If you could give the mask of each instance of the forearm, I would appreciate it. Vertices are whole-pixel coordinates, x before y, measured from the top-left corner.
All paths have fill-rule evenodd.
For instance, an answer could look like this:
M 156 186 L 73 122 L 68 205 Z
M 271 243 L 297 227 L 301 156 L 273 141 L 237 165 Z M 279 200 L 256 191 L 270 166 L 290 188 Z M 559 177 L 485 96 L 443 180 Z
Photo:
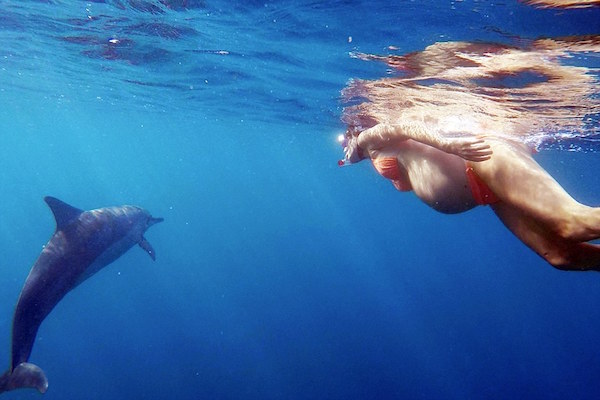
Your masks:
M 442 135 L 435 129 L 428 129 L 423 123 L 417 122 L 403 122 L 393 125 L 383 124 L 379 124 L 362 132 L 357 139 L 358 148 L 366 155 L 373 157 L 378 151 L 387 148 L 392 148 L 409 139 L 425 144 L 447 153 L 456 155 L 466 160 L 479 162 L 487 160 L 492 156 L 492 151 L 490 147 L 483 138 L 472 135 L 466 135 L 446 136 Z
M 388 146 L 392 146 L 403 141 L 410 139 L 426 144 L 444 151 L 448 141 L 435 131 L 426 129 L 422 123 L 416 122 L 402 122 L 394 125 L 386 124 L 379 124 L 361 133 L 358 138 L 358 145 L 363 149 L 367 151 L 374 150 L 378 150 Z

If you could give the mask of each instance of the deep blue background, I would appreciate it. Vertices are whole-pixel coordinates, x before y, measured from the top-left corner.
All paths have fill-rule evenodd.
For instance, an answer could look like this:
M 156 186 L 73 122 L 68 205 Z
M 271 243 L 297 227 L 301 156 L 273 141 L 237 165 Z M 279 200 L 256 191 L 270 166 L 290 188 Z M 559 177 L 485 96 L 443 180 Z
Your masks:
M 350 58 L 351 50 L 386 54 L 389 44 L 399 47 L 399 53 L 417 51 L 439 40 L 488 40 L 504 42 L 548 36 L 599 33 L 600 10 L 542 11 L 511 1 L 401 1 L 273 2 L 176 2 L 55 2 L 0 1 L 0 188 L 2 192 L 0 227 L 0 355 L 8 366 L 12 312 L 27 273 L 55 226 L 42 197 L 50 194 L 83 209 L 128 203 L 142 206 L 166 220 L 146 233 L 158 254 L 155 264 L 137 247 L 69 294 L 43 323 L 30 360 L 44 368 L 51 385 L 44 399 L 377 399 L 390 398 L 431 399 L 600 398 L 600 274 L 555 271 L 512 236 L 486 207 L 455 216 L 440 215 L 378 177 L 368 164 L 338 169 L 335 161 L 343 155 L 334 139 L 341 129 L 339 92 L 351 77 L 376 78 L 387 74 L 384 66 Z M 600 205 L 598 153 L 546 151 L 537 158 L 580 202 Z M 40 398 L 32 389 L 3 394 L 6 399 Z

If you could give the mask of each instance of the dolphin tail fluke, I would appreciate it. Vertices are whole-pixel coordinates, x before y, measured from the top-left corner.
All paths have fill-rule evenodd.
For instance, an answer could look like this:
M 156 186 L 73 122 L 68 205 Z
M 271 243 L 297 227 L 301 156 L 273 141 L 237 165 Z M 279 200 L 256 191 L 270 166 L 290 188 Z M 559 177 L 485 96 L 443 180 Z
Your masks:
M 48 387 L 48 381 L 42 369 L 31 363 L 23 362 L 11 371 L 10 370 L 0 377 L 0 393 L 21 388 L 35 388 L 41 393 L 45 393 Z

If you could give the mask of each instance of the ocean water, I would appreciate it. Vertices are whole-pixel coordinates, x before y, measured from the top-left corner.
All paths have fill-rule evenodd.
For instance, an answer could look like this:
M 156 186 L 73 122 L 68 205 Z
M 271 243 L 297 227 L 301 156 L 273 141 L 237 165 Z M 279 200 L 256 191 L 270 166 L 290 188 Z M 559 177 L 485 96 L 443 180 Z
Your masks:
M 351 58 L 351 52 L 385 54 L 394 45 L 402 55 L 441 41 L 489 41 L 508 44 L 518 40 L 600 33 L 600 9 L 540 10 L 513 0 L 497 1 L 219 1 L 10 1 L 0 0 L 0 187 L 2 191 L 0 286 L 0 355 L 8 367 L 12 315 L 23 281 L 54 228 L 53 217 L 42 198 L 50 194 L 82 209 L 134 203 L 165 219 L 145 234 L 158 253 L 155 263 L 137 246 L 65 297 L 41 326 L 30 360 L 45 370 L 50 384 L 46 399 L 600 399 L 600 274 L 556 271 L 511 235 L 489 208 L 482 207 L 460 215 L 442 215 L 426 207 L 411 194 L 397 192 L 366 164 L 339 168 L 335 162 L 343 156 L 335 137 L 344 130 L 340 92 L 352 78 L 374 79 L 388 75 L 385 65 Z M 600 160 L 595 150 L 574 152 L 546 150 L 536 158 L 577 199 L 589 205 L 600 205 Z M 2 394 L 5 399 L 41 398 L 31 389 Z M 597 67 L 598 58 L 579 61 Z

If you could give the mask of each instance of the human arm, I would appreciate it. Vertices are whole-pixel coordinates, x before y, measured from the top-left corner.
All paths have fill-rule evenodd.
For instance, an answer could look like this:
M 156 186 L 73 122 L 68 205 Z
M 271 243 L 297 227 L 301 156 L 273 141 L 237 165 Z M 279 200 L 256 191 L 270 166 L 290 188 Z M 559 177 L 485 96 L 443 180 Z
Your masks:
M 438 149 L 447 153 L 456 155 L 464 159 L 477 162 L 486 160 L 490 158 L 492 153 L 490 146 L 482 138 L 470 135 L 466 136 L 447 136 L 441 135 L 435 130 L 426 128 L 423 124 L 417 123 L 401 123 L 392 125 L 388 124 L 379 124 L 362 132 L 357 139 L 356 146 L 367 154 L 391 146 L 395 146 L 404 141 L 411 139 Z

